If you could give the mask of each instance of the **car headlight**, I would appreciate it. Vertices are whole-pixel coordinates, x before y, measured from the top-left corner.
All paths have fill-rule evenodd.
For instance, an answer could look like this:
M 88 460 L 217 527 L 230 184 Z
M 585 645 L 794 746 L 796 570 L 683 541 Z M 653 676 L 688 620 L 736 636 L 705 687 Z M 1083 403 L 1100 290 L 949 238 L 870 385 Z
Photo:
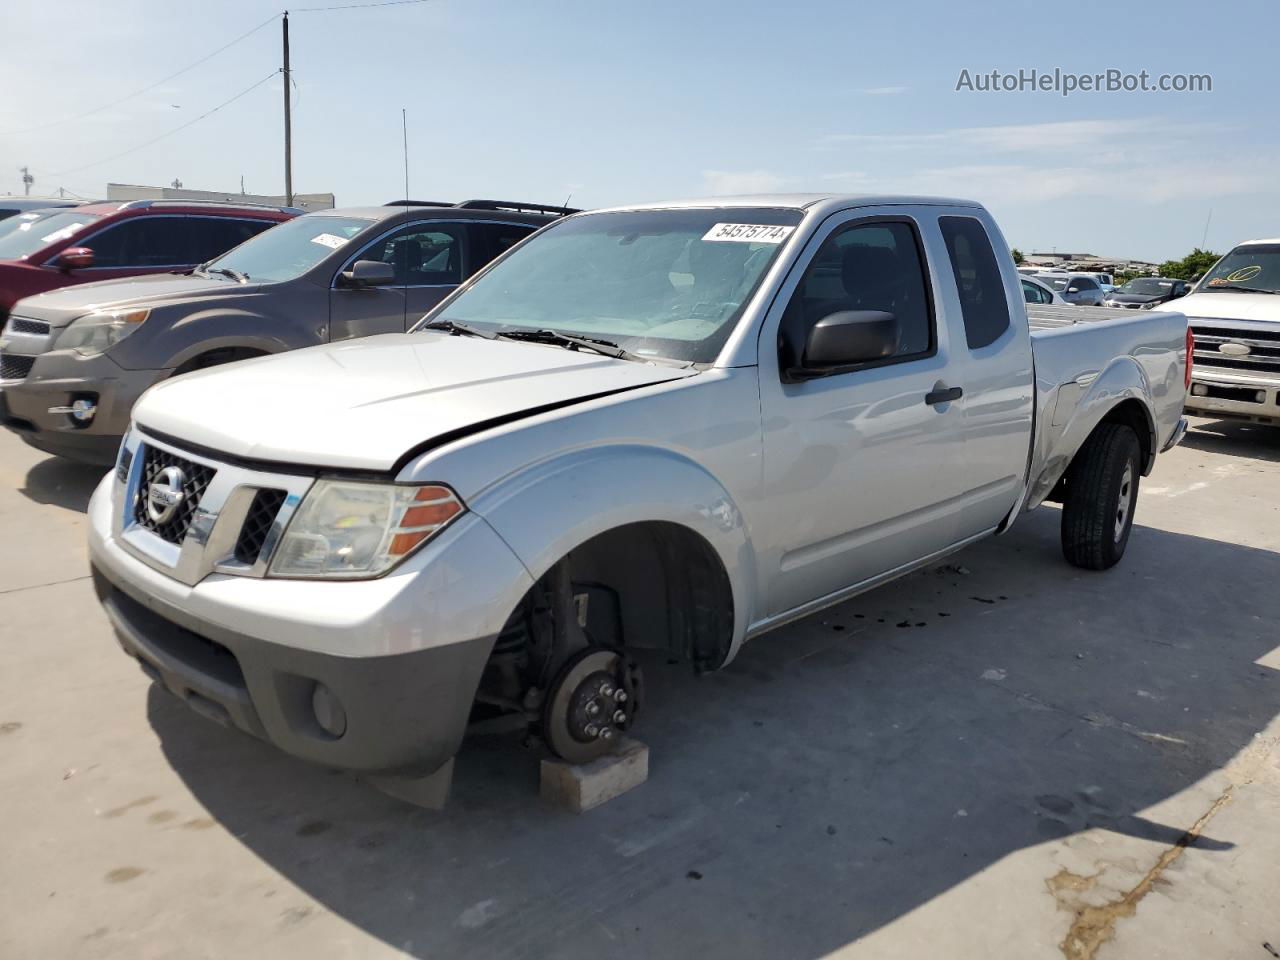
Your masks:
M 96 312 L 77 318 L 60 333 L 55 342 L 54 349 L 71 349 L 86 357 L 99 355 L 134 332 L 149 317 L 150 309 Z
M 269 576 L 288 578 L 345 579 L 374 578 L 387 573 L 466 509 L 451 489 L 437 484 L 413 485 L 327 479 L 315 481 L 289 522 L 268 571 Z

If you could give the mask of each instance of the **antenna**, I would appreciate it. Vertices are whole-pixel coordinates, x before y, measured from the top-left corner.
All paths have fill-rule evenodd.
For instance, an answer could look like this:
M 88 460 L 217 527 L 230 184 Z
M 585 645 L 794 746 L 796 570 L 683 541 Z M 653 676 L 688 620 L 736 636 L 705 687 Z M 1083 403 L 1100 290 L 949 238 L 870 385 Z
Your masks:
M 402 108 L 402 131 L 403 145 L 404 167 L 404 196 L 407 204 L 410 195 L 409 190 L 409 169 L 407 139 L 407 112 L 405 108 Z
M 1211 220 L 1213 211 L 1210 207 L 1206 221 L 1202 237 L 1201 249 L 1207 249 L 1207 234 Z
M 572 197 L 572 191 L 566 196 L 566 198 L 561 206 L 565 208 L 569 208 L 569 203 Z

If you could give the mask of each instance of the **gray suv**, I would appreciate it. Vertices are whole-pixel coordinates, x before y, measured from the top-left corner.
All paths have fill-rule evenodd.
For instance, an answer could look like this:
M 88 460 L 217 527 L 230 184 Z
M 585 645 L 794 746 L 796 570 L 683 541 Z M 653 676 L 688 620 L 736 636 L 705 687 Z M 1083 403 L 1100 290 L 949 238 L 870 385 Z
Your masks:
M 107 281 L 48 292 L 19 301 L 0 335 L 0 357 L 23 361 L 0 366 L 0 423 L 40 450 L 82 461 L 110 465 L 129 423 L 131 406 L 146 389 L 166 378 L 218 364 L 334 341 L 404 330 L 479 268 L 542 226 L 572 211 L 563 207 L 473 199 L 459 204 L 403 201 L 381 207 L 324 210 L 284 222 L 190 272 Z

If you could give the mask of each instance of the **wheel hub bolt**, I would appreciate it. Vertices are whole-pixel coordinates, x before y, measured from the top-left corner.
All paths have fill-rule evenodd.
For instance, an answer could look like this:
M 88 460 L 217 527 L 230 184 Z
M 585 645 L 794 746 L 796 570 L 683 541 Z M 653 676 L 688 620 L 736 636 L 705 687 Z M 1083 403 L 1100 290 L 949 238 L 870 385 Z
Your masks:
M 599 703 L 592 699 L 586 706 L 586 714 L 593 716 L 599 714 L 601 708 Z
M 606 681 L 599 688 L 599 693 L 603 696 L 607 697 L 614 694 L 614 687 Z
M 615 690 L 613 695 L 615 700 L 619 703 L 624 703 L 628 698 L 625 690 L 619 688 Z
M 584 729 L 584 733 L 589 737 L 594 738 L 600 734 L 600 729 L 596 724 L 592 723 L 593 724 L 587 724 Z
M 601 739 L 608 740 L 612 738 L 614 734 L 613 728 L 606 726 L 600 731 L 599 738 Z
M 617 710 L 613 715 L 613 722 L 619 724 L 625 722 L 626 718 L 626 714 L 621 710 Z

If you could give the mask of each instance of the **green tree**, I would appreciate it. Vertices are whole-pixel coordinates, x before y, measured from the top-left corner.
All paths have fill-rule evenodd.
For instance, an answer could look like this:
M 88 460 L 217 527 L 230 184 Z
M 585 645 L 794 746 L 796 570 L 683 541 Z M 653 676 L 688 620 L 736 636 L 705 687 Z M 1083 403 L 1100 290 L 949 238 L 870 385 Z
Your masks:
M 1023 253 L 1017 248 L 1012 248 L 1011 253 L 1016 265 L 1020 265 L 1025 262 Z
M 1160 265 L 1159 271 L 1162 276 L 1188 280 L 1204 274 L 1220 258 L 1220 254 L 1197 247 L 1191 253 L 1179 260 L 1166 261 Z

